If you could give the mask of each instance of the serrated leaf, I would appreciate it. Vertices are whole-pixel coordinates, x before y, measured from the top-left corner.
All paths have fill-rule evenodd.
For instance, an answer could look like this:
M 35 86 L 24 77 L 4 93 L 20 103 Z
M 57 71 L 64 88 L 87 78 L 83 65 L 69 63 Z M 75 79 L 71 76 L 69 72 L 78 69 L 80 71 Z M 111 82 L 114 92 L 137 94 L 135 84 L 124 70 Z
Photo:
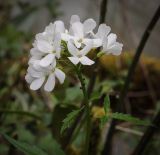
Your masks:
M 100 118 L 100 127 L 102 128 L 108 120 L 109 118 L 106 116 L 104 116 Z
M 110 100 L 108 95 L 107 95 L 104 100 L 104 108 L 105 114 L 108 114 L 110 110 Z
M 26 143 L 18 141 L 12 138 L 5 134 L 3 134 L 4 138 L 8 141 L 14 146 L 21 151 L 27 155 L 47 155 L 44 151 L 37 147 L 32 145 L 30 145 Z
M 131 122 L 136 124 L 139 125 L 148 125 L 146 126 L 151 125 L 149 121 L 145 121 L 140 119 L 136 117 L 134 117 L 128 114 L 126 114 L 115 112 L 116 113 L 112 113 L 110 116 L 111 118 L 120 120 L 125 121 Z
M 69 128 L 72 123 L 73 123 L 75 119 L 83 108 L 83 106 L 81 109 L 75 110 L 71 112 L 68 114 L 67 113 L 67 117 L 62 121 L 63 123 L 62 127 L 61 128 L 61 134 L 68 128 Z

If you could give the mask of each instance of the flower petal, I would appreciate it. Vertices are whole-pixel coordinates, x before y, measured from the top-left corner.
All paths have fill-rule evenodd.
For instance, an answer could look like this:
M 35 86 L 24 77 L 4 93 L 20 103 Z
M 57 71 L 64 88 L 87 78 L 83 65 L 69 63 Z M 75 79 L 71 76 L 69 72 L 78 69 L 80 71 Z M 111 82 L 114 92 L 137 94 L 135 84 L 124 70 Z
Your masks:
M 77 15 L 72 15 L 70 20 L 70 24 L 72 24 L 76 22 L 80 22 L 80 17 Z
M 74 37 L 66 33 L 61 33 L 61 36 L 62 40 L 67 41 L 68 41 L 74 38 Z
M 101 38 L 103 40 L 105 36 L 107 36 L 111 30 L 111 28 L 105 24 L 100 24 L 100 27 L 99 25 L 98 31 L 95 36 L 98 38 Z
M 31 83 L 34 79 L 31 75 L 27 73 L 25 76 L 25 81 L 26 79 L 27 83 Z
M 78 52 L 78 50 L 70 40 L 67 45 L 68 49 L 68 51 L 69 51 L 71 55 L 76 56 L 77 56 Z
M 56 57 L 59 59 L 60 58 L 61 44 L 61 37 L 60 33 L 57 33 L 54 40 L 54 44 L 53 42 L 55 49 L 56 53 Z
M 55 70 L 55 74 L 57 78 L 61 84 L 64 82 L 65 78 L 65 73 L 59 69 L 57 67 Z
M 83 24 L 84 28 L 84 32 L 87 33 L 91 31 L 93 31 L 93 30 L 96 26 L 96 22 L 92 19 L 91 18 L 86 20 L 85 20 Z
M 88 42 L 92 41 L 92 47 L 94 48 L 102 46 L 102 40 L 100 39 L 84 39 L 83 42 L 86 46 L 88 43 Z
M 108 35 L 108 47 L 109 47 L 116 42 L 117 36 L 118 35 L 112 33 Z
M 92 60 L 85 56 L 82 57 L 78 60 L 82 63 L 80 64 L 86 65 L 90 65 L 94 64 L 94 60 L 93 62 Z
M 55 86 L 55 74 L 53 73 L 51 73 L 48 78 L 47 81 L 44 86 L 44 90 L 49 92 L 53 90 Z
M 80 39 L 83 38 L 84 35 L 83 30 L 83 24 L 79 22 L 76 22 L 72 24 L 72 28 L 74 36 Z
M 73 64 L 77 65 L 79 62 L 79 58 L 77 57 L 68 57 L 68 58 Z
M 55 58 L 55 54 L 50 54 L 46 55 L 42 60 L 41 58 L 40 64 L 42 67 L 46 67 L 50 65 L 54 60 Z
M 79 52 L 82 56 L 86 55 L 92 48 L 92 44 L 93 46 L 92 41 L 89 41 L 85 47 L 81 50 Z
M 108 53 L 112 53 L 114 55 L 120 55 L 122 50 L 123 44 L 116 42 L 112 47 L 108 49 Z
M 52 45 L 47 42 L 48 41 L 44 41 L 40 40 L 42 41 L 37 41 L 37 46 L 40 51 L 44 53 L 48 53 L 52 51 L 53 49 Z
M 65 31 L 65 27 L 63 22 L 59 20 L 54 22 L 55 26 L 55 29 L 54 34 L 59 33 L 61 33 Z
M 34 90 L 38 90 L 42 85 L 44 83 L 45 77 L 43 77 L 33 80 L 30 86 L 30 89 Z

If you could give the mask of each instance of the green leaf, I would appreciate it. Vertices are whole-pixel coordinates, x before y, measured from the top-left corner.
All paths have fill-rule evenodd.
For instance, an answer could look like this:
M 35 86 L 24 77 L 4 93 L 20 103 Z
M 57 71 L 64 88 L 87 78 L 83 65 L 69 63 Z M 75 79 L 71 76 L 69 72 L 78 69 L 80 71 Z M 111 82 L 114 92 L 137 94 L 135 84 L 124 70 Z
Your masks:
M 104 108 L 105 114 L 108 114 L 110 110 L 110 100 L 108 95 L 107 95 L 104 100 Z
M 108 120 L 110 118 L 108 116 L 104 116 L 100 118 L 100 127 L 102 128 Z
M 27 144 L 28 143 L 21 142 L 14 139 L 5 134 L 3 134 L 4 138 L 7 140 L 18 149 L 27 155 L 48 155 L 46 153 L 39 148 L 35 146 Z
M 109 119 L 110 117 L 109 113 L 110 111 L 110 100 L 108 94 L 104 99 L 104 106 L 105 116 L 101 117 L 100 120 L 100 125 L 102 128 Z
M 72 124 L 79 113 L 83 108 L 83 106 L 81 109 L 75 110 L 73 111 L 66 115 L 68 116 L 62 121 L 63 123 L 62 127 L 61 128 L 61 135 L 63 133 L 65 129 L 69 128 L 71 124 Z
M 112 113 L 110 116 L 111 118 L 120 120 L 125 121 L 131 122 L 136 124 L 139 125 L 145 125 L 146 126 L 151 125 L 149 121 L 145 121 L 138 118 L 132 116 L 128 114 L 126 114 L 115 112 L 116 113 Z
M 99 99 L 101 96 L 102 95 L 98 92 L 94 92 L 94 94 L 93 92 L 90 98 L 91 101 Z

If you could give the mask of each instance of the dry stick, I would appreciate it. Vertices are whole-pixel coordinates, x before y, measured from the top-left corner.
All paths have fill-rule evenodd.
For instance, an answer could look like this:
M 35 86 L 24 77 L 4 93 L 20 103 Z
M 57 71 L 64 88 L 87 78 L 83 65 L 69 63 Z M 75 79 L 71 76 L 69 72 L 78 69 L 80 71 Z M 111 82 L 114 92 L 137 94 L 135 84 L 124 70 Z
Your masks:
M 117 106 L 117 111 L 122 111 L 124 110 L 124 106 L 123 102 L 125 97 L 126 97 L 129 86 L 133 75 L 137 65 L 142 52 L 145 45 L 151 33 L 151 32 L 156 24 L 160 16 L 160 5 L 151 20 L 144 33 L 137 49 L 131 65 L 129 69 L 127 77 L 125 81 L 125 83 L 120 95 L 119 104 Z M 116 120 L 112 120 L 108 133 L 106 139 L 104 150 L 102 151 L 102 155 L 109 154 L 107 155 L 111 154 L 111 146 L 112 138 L 114 134 L 116 123 L 117 122 Z
M 71 127 L 69 128 L 64 141 L 63 140 L 62 148 L 63 146 L 64 150 L 71 141 L 71 138 L 74 132 L 75 128 L 76 128 L 78 123 L 80 122 L 83 115 L 83 110 L 76 119 Z M 100 8 L 100 15 L 99 24 L 104 23 L 105 21 L 107 9 L 107 1 L 109 0 L 102 0 Z M 87 91 L 89 96 L 88 97 L 90 96 L 93 90 L 95 84 L 96 78 L 97 69 L 95 69 L 92 74 L 91 79 L 89 82 L 88 88 Z M 96 58 L 96 61 L 94 65 L 94 67 L 95 67 L 98 61 Z M 85 104 L 83 104 L 84 102 L 84 100 L 81 105 L 81 106 Z
M 155 117 L 152 122 L 153 126 L 149 126 L 146 131 L 142 137 L 135 150 L 133 151 L 132 155 L 140 155 L 144 152 L 145 148 L 150 141 L 156 131 L 158 131 L 159 128 L 160 130 L 160 110 Z

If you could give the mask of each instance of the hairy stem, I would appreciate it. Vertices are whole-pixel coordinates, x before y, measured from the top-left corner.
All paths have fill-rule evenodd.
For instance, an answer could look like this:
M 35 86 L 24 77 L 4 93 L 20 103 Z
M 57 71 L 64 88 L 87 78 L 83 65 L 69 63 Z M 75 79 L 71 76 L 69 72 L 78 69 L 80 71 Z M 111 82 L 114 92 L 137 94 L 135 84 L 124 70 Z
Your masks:
M 124 86 L 121 92 L 118 106 L 116 110 L 117 111 L 124 111 L 124 100 L 126 96 L 129 89 L 130 84 L 135 70 L 138 63 L 143 50 L 148 39 L 160 16 L 160 6 L 159 6 L 150 22 L 146 29 L 144 33 L 137 49 L 134 57 L 130 67 L 129 68 L 127 76 L 125 82 Z M 106 140 L 105 146 L 103 152 L 102 150 L 102 155 L 105 155 L 107 153 L 109 155 L 111 151 L 111 144 L 112 138 L 114 134 L 116 124 L 116 120 L 113 120 L 111 123 Z
M 84 99 L 86 111 L 86 133 L 85 146 L 84 155 L 88 155 L 89 151 L 90 136 L 91 126 L 90 110 L 88 95 L 87 91 L 86 90 L 84 79 L 82 76 L 81 70 L 81 66 L 77 67 L 76 68 L 77 74 L 81 84 L 81 88 L 84 96 Z

